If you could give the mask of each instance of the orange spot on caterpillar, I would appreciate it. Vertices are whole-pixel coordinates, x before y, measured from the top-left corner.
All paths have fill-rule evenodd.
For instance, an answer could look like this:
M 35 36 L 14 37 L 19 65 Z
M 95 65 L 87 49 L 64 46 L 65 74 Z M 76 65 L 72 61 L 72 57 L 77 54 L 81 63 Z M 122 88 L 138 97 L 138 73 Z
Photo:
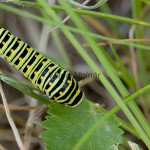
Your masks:
M 61 95 L 64 93 L 61 91 L 58 93 Z
M 27 65 L 28 70 L 31 66 L 29 65 Z
M 11 49 L 11 53 L 15 52 L 13 51 L 15 50 Z
M 4 57 L 7 59 L 10 57 L 6 56 Z
M 35 76 L 38 72 L 36 71 L 34 72 Z
M 51 82 L 49 83 L 50 87 L 53 83 Z
M 3 40 L 2 44 L 4 45 L 5 43 Z
M 67 80 L 67 83 L 71 83 L 71 80 Z
M 49 91 L 45 89 L 46 94 L 47 92 Z

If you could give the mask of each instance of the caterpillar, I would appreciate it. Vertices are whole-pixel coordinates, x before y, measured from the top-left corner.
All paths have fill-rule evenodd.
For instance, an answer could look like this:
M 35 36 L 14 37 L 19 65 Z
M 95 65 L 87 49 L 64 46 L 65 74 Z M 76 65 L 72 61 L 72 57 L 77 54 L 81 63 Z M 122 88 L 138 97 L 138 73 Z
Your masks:
M 0 28 L 0 56 L 5 59 L 13 66 L 18 70 L 36 86 L 50 98 L 50 99 L 55 101 L 61 104 L 65 104 L 69 106 L 75 106 L 80 103 L 83 98 L 83 93 L 80 89 L 77 82 L 70 73 L 59 65 L 54 63 L 53 61 L 43 56 L 38 52 L 31 47 L 26 43 L 21 40 L 20 38 L 16 37 L 11 33 L 7 30 L 3 28 Z

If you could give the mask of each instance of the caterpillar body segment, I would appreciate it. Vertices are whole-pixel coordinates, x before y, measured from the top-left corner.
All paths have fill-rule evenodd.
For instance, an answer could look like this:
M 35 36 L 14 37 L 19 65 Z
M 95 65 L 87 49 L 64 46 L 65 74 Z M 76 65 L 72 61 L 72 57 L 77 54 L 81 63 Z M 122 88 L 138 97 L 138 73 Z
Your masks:
M 26 43 L 24 43 L 20 38 L 16 37 L 11 33 L 3 28 L 0 28 L 0 56 L 5 59 L 12 65 L 17 69 L 43 92 L 51 99 L 58 102 L 62 104 L 65 104 L 71 106 L 75 106 L 80 103 L 83 98 L 83 93 L 80 89 L 75 79 L 71 76 L 69 72 L 57 64 L 56 64 L 49 59 L 43 56 L 38 52 L 31 47 Z

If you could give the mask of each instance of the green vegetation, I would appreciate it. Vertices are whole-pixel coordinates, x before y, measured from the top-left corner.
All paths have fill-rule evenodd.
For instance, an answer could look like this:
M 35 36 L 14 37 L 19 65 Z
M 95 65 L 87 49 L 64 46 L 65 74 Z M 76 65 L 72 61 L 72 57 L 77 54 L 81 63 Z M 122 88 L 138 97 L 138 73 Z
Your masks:
M 47 149 L 63 149 L 67 150 L 74 149 L 74 150 L 81 149 L 115 149 L 118 145 L 119 149 L 130 148 L 125 141 L 129 141 L 133 140 L 122 134 L 123 131 L 128 133 L 143 142 L 148 149 L 150 149 L 150 127 L 148 121 L 149 112 L 147 113 L 150 107 L 149 100 L 148 101 L 149 93 L 144 93 L 150 90 L 149 80 L 148 76 L 149 72 L 146 67 L 149 63 L 148 57 L 150 53 L 150 46 L 143 43 L 150 39 L 144 39 L 144 29 L 149 30 L 150 25 L 143 16 L 145 15 L 144 9 L 150 3 L 145 0 L 132 0 L 131 7 L 132 13 L 130 18 L 114 15 L 108 4 L 101 6 L 100 10 L 104 12 L 72 8 L 72 5 L 66 0 L 60 1 L 57 6 L 48 4 L 45 0 L 38 0 L 35 2 L 12 0 L 15 5 L 9 5 L 6 3 L 0 3 L 0 9 L 12 13 L 19 15 L 26 18 L 31 19 L 46 25 L 49 27 L 50 33 L 58 45 L 60 52 L 65 59 L 62 63 L 68 67 L 71 65 L 71 61 L 68 56 L 62 41 L 57 34 L 57 28 L 61 31 L 92 71 L 100 75 L 98 79 L 116 104 L 116 106 L 110 110 L 103 109 L 101 105 L 97 105 L 84 98 L 83 102 L 79 106 L 72 108 L 58 104 L 50 103 L 44 98 L 36 94 L 32 87 L 30 87 L 12 79 L 0 72 L 0 79 L 17 89 L 45 104 L 49 106 L 48 115 L 45 121 L 42 122 L 42 127 L 46 129 L 41 135 L 41 137 Z M 93 33 L 90 28 L 84 20 L 86 20 L 86 16 L 97 19 L 103 19 L 107 25 L 107 27 L 112 36 L 100 35 L 100 33 Z M 120 23 L 124 23 L 129 26 L 133 26 L 134 29 L 131 28 L 135 34 L 135 38 L 125 39 L 121 32 L 121 29 L 119 30 Z M 127 67 L 122 60 L 122 58 L 118 53 L 118 46 L 123 55 L 129 55 L 126 57 L 131 57 L 130 67 Z M 25 10 L 21 10 L 22 6 L 38 10 L 41 15 L 32 14 Z M 115 115 L 120 109 L 128 119 L 129 123 Z M 71 25 L 64 22 L 59 13 L 62 13 L 69 17 L 69 21 L 71 21 Z M 97 63 L 89 53 L 87 49 L 87 46 L 95 56 L 97 60 Z M 103 44 L 109 46 L 112 56 L 106 51 L 107 47 L 103 46 Z M 85 45 L 81 44 L 80 40 L 84 41 Z M 142 109 L 142 112 L 139 108 L 139 105 Z M 80 35 L 81 39 L 78 38 Z

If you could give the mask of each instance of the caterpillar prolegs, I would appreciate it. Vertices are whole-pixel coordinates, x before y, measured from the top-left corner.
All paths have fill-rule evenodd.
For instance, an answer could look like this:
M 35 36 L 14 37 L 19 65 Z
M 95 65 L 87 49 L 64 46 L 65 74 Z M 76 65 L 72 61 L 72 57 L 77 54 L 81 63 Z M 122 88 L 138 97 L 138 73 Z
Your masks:
M 17 69 L 35 85 L 51 99 L 62 104 L 65 104 L 71 106 L 75 106 L 80 103 L 83 98 L 83 93 L 80 89 L 77 82 L 76 81 L 67 70 L 66 70 L 57 64 L 56 64 L 49 59 L 43 56 L 38 52 L 31 47 L 26 43 L 24 43 L 20 38 L 16 37 L 11 33 L 3 28 L 0 28 L 0 56 L 5 59 L 12 65 Z

